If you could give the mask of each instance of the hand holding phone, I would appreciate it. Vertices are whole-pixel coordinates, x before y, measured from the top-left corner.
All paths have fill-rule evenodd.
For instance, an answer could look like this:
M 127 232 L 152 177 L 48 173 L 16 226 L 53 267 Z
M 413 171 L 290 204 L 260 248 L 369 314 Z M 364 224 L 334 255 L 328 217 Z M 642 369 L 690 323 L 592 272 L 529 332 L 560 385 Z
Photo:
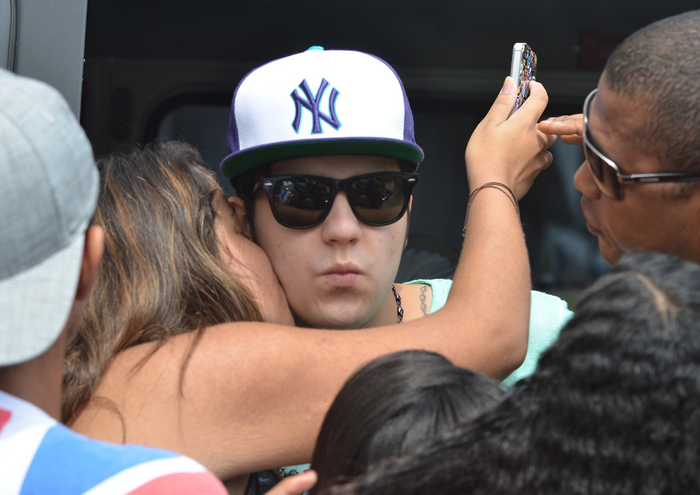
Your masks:
M 515 81 L 517 88 L 517 98 L 513 109 L 511 115 L 522 105 L 529 95 L 529 84 L 531 80 L 535 80 L 537 65 L 537 57 L 535 53 L 527 43 L 515 43 L 513 47 L 511 66 L 511 76 Z

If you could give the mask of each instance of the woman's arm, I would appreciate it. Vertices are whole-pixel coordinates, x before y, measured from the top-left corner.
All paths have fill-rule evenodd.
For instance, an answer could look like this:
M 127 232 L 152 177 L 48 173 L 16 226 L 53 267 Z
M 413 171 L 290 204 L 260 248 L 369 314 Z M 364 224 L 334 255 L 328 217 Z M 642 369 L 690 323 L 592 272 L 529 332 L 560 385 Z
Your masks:
M 519 217 L 507 193 L 489 187 L 480 191 L 472 202 L 466 222 L 465 243 L 449 299 L 444 308 L 431 315 L 404 324 L 360 330 L 335 331 L 294 328 L 262 323 L 236 323 L 207 328 L 191 357 L 181 383 L 179 370 L 195 336 L 186 334 L 171 339 L 140 367 L 134 368 L 149 349 L 148 344 L 125 350 L 116 357 L 95 393 L 95 398 L 71 426 L 88 435 L 108 440 L 134 442 L 173 449 L 197 459 L 223 479 L 266 468 L 309 461 L 324 414 L 343 383 L 359 366 L 382 354 L 405 349 L 426 349 L 441 353 L 460 366 L 475 368 L 495 376 L 504 376 L 522 361 L 526 350 L 529 309 L 530 273 Z M 471 190 L 493 180 L 508 185 L 521 198 L 539 172 L 551 163 L 551 155 L 545 150 L 552 141 L 536 129 L 536 122 L 548 99 L 541 85 L 534 83 L 527 103 L 506 121 L 515 94 L 502 91 L 488 115 L 475 131 L 465 153 Z

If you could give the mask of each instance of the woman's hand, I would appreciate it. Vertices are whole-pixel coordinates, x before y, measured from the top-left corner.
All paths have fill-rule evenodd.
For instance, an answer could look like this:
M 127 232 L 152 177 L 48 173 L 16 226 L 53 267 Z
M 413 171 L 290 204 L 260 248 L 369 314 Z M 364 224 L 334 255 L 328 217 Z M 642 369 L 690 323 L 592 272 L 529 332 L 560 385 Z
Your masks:
M 304 492 L 310 490 L 317 482 L 317 473 L 311 469 L 300 474 L 284 478 L 281 482 L 274 486 L 268 493 L 268 495 L 300 495 Z
M 472 134 L 466 149 L 465 156 L 469 186 L 472 190 L 487 182 L 496 181 L 508 185 L 515 193 L 518 199 L 522 198 L 530 188 L 537 175 L 552 163 L 552 154 L 547 150 L 554 142 L 557 136 L 545 134 L 538 129 L 537 120 L 543 112 L 548 102 L 548 97 L 543 85 L 534 81 L 530 83 L 530 96 L 520 109 L 508 118 L 516 98 L 516 89 L 514 81 L 508 76 L 501 91 L 490 110 Z
M 568 144 L 579 145 L 583 144 L 583 114 L 574 114 L 550 118 L 538 124 L 539 130 L 547 134 L 561 137 L 562 141 Z

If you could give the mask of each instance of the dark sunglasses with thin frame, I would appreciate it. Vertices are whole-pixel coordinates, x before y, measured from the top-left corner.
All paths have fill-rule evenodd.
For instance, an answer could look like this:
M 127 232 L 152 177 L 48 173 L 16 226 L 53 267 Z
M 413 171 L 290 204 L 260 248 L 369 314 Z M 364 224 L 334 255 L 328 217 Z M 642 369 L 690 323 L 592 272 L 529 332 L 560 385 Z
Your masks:
M 417 183 L 418 175 L 404 172 L 381 172 L 340 179 L 307 175 L 284 175 L 264 178 L 254 184 L 253 195 L 262 190 L 266 192 L 273 215 L 277 222 L 286 227 L 297 229 L 311 228 L 321 223 L 327 216 L 338 192 L 344 192 L 347 196 L 350 207 L 358 220 L 370 226 L 385 226 L 397 222 L 406 211 L 413 188 Z
M 645 173 L 625 175 L 617 164 L 596 148 L 588 131 L 588 117 L 591 103 L 597 91 L 595 88 L 586 98 L 583 109 L 583 130 L 584 154 L 595 182 L 602 194 L 612 199 L 623 199 L 623 184 L 673 182 L 700 181 L 700 174 L 681 172 L 671 172 Z

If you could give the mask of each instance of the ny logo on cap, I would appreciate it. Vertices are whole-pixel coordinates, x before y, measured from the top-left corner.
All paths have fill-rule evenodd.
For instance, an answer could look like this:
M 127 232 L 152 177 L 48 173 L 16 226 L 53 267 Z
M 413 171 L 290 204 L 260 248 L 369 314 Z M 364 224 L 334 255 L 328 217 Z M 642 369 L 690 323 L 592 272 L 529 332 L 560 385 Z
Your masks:
M 296 111 L 294 120 L 292 124 L 295 132 L 299 133 L 303 108 L 308 109 L 312 114 L 313 120 L 312 133 L 317 134 L 323 132 L 321 125 L 321 120 L 323 120 L 337 130 L 342 125 L 336 116 L 335 106 L 336 100 L 339 93 L 337 89 L 332 88 L 328 103 L 330 116 L 321 112 L 319 108 L 321 100 L 325 91 L 328 86 L 328 82 L 324 77 L 316 94 L 317 95 L 313 95 L 305 78 L 299 85 L 299 87 L 305 95 L 306 99 L 304 99 L 298 94 L 296 89 L 290 94 L 295 104 Z

